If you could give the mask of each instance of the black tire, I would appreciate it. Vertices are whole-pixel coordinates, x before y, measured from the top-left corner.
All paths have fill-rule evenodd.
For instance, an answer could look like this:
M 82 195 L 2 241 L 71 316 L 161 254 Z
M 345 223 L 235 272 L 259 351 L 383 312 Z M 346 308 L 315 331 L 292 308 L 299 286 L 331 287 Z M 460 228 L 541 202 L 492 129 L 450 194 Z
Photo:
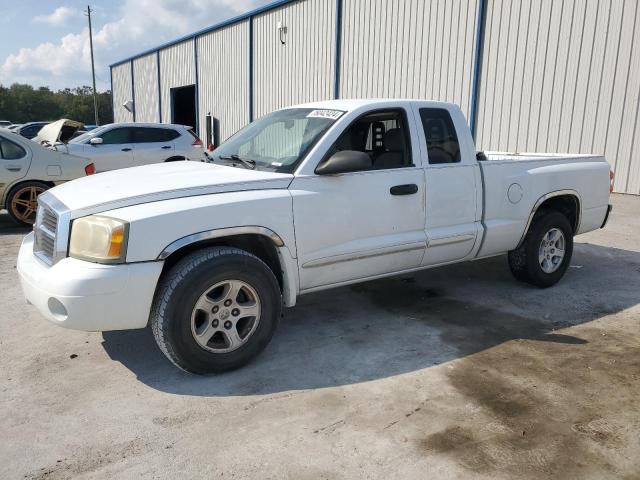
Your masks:
M 182 161 L 186 161 L 186 158 L 182 156 L 177 156 L 175 157 L 171 157 L 165 160 L 165 163 L 172 162 Z
M 210 247 L 195 252 L 182 259 L 162 277 L 157 288 L 150 316 L 151 327 L 158 346 L 171 362 L 181 369 L 196 374 L 219 373 L 239 368 L 253 359 L 266 347 L 275 332 L 282 310 L 282 299 L 278 281 L 269 267 L 257 257 L 243 250 L 229 247 Z M 261 308 L 259 321 L 253 332 L 241 346 L 235 350 L 225 353 L 212 352 L 200 346 L 192 333 L 191 323 L 192 313 L 199 298 L 213 285 L 231 279 L 244 282 L 252 287 L 259 297 Z
M 508 260 L 511 271 L 516 279 L 541 288 L 546 288 L 555 285 L 564 275 L 571 261 L 573 249 L 573 230 L 569 221 L 565 215 L 556 211 L 543 211 L 536 214 L 521 246 L 515 250 L 509 252 Z M 539 250 L 545 234 L 554 228 L 559 230 L 563 233 L 565 241 L 565 253 L 557 269 L 549 274 L 544 271 L 539 260 Z
M 45 183 L 37 181 L 28 181 L 19 184 L 12 188 L 8 194 L 6 200 L 6 208 L 9 215 L 12 220 L 19 225 L 28 227 L 33 225 L 35 218 L 35 204 L 32 209 L 33 213 L 31 218 L 25 218 L 26 209 L 21 208 L 19 205 L 14 205 L 14 200 L 16 196 L 23 196 L 25 192 L 32 190 L 38 192 L 37 195 L 39 195 L 51 187 Z

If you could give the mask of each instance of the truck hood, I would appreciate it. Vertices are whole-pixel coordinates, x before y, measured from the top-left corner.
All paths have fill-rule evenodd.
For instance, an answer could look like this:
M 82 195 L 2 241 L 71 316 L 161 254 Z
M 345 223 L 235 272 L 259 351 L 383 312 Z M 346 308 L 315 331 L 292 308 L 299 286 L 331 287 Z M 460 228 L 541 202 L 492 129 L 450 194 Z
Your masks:
M 74 213 L 72 217 L 145 203 L 176 198 L 238 191 L 272 189 L 287 189 L 294 175 L 245 169 L 191 161 L 180 161 L 124 169 L 101 173 L 69 182 L 56 187 L 48 191 Z

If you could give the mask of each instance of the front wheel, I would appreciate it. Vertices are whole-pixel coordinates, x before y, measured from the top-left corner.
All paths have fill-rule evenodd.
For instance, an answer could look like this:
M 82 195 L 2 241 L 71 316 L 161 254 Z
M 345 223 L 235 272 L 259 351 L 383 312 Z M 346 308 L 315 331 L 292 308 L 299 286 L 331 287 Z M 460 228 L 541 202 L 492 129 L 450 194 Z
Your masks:
M 261 352 L 269 342 L 277 326 L 281 311 L 282 300 L 278 282 L 270 268 L 254 255 L 239 249 L 228 247 L 211 247 L 190 254 L 177 263 L 160 281 L 154 300 L 150 318 L 153 333 L 160 348 L 170 361 L 183 370 L 196 374 L 217 373 L 238 368 L 246 364 Z
M 573 230 L 566 216 L 559 212 L 553 211 L 549 212 L 539 212 L 534 219 L 522 245 L 515 250 L 509 252 L 508 259 L 510 268 L 516 279 L 543 288 L 549 287 L 557 283 L 564 275 L 570 263 L 573 250 Z

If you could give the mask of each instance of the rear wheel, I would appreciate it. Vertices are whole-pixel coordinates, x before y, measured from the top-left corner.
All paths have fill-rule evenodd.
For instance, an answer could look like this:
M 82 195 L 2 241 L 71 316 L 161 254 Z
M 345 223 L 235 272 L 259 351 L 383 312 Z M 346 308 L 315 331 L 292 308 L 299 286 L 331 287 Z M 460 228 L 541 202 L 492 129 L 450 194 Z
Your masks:
M 211 247 L 190 254 L 177 263 L 161 280 L 155 297 L 150 319 L 153 333 L 160 348 L 170 361 L 183 370 L 199 374 L 223 372 L 243 366 L 254 358 L 266 347 L 276 329 L 281 312 L 281 295 L 277 279 L 267 265 L 258 258 L 243 250 L 227 247 Z
M 557 283 L 564 275 L 570 263 L 573 249 L 573 230 L 566 216 L 557 211 L 537 212 L 521 246 L 507 255 L 511 271 L 516 279 L 543 288 L 549 287 Z
M 10 216 L 16 223 L 25 226 L 29 226 L 34 224 L 37 210 L 37 200 L 38 196 L 50 187 L 43 183 L 35 181 L 29 181 L 21 184 L 15 187 L 7 196 L 7 209 Z

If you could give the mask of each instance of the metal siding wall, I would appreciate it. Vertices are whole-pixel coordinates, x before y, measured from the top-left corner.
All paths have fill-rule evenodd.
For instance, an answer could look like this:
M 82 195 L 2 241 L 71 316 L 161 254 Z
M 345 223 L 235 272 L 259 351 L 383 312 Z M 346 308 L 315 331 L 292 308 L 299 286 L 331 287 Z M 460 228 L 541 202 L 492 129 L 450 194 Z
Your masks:
M 638 121 L 640 102 L 640 10 L 637 0 L 525 0 L 514 2 L 507 0 L 488 0 L 487 23 L 480 93 L 478 125 L 478 146 L 483 149 L 517 151 L 545 151 L 604 154 L 616 172 L 615 191 L 640 194 L 640 126 Z
M 193 40 L 188 40 L 179 44 L 167 48 L 160 51 L 160 70 L 162 109 L 162 119 L 163 123 L 171 123 L 172 110 L 170 90 L 173 88 L 195 84 L 195 68 L 194 47 Z
M 199 95 L 200 136 L 204 142 L 206 130 L 206 116 L 209 112 L 220 121 L 220 139 L 224 140 L 248 123 L 248 20 L 239 23 L 204 35 L 198 39 Z
M 254 117 L 257 118 L 276 109 L 295 104 L 333 98 L 335 59 L 335 30 L 336 0 L 303 0 L 254 17 Z M 287 27 L 286 44 L 281 45 L 276 27 L 279 20 Z
M 342 25 L 341 94 L 343 98 L 375 97 L 398 98 L 418 98 L 449 101 L 458 104 L 465 114 L 469 115 L 476 31 L 477 0 L 344 0 Z
M 136 97 L 134 101 L 136 114 L 136 121 L 153 123 L 158 121 L 158 87 L 157 54 L 152 54 L 133 60 L 134 76 L 134 92 Z
M 112 68 L 113 88 L 114 120 L 115 123 L 124 122 L 129 122 L 133 121 L 133 115 L 122 106 L 127 100 L 133 100 L 133 96 L 131 78 L 131 63 L 129 62 Z

